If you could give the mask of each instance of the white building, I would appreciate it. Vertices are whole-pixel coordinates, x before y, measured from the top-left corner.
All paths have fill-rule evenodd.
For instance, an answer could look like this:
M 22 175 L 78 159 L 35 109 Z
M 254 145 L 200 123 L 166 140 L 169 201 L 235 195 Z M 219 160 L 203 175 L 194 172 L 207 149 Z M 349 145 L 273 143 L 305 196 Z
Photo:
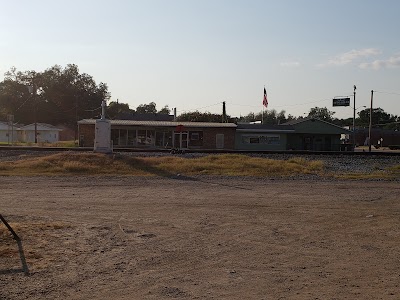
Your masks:
M 59 141 L 59 132 L 63 130 L 52 125 L 48 124 L 40 123 L 36 123 L 37 138 L 37 142 L 52 143 Z M 27 125 L 21 127 L 17 130 L 18 134 L 18 140 L 22 142 L 33 143 L 35 142 L 35 123 Z
M 18 141 L 17 129 L 18 129 L 16 125 L 11 123 L 5 122 L 0 121 L 0 142 L 10 143 Z

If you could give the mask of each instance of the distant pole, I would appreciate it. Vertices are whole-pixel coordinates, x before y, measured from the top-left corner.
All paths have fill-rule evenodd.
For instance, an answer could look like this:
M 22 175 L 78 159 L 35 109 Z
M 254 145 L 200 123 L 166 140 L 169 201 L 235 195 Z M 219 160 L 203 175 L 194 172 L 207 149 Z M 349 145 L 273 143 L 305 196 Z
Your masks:
M 227 121 L 226 109 L 226 105 L 225 101 L 222 102 L 223 106 L 222 119 L 223 124 L 224 123 L 228 122 Z
M 35 83 L 32 83 L 32 86 L 28 86 L 28 91 L 32 93 L 32 99 L 34 107 L 34 142 L 36 145 L 37 141 L 37 111 L 36 94 L 36 88 Z
M 11 145 L 13 145 L 14 139 L 14 133 L 13 135 L 14 127 L 13 129 L 14 125 L 14 115 L 11 115 Z
M 74 128 L 74 144 L 78 139 L 78 98 L 79 97 L 75 96 L 76 100 L 75 98 L 75 114 L 76 120 Z
M 261 124 L 265 123 L 264 122 L 264 98 L 263 98 L 262 111 L 262 117 Z M 265 84 L 264 86 L 264 92 L 265 90 Z M 265 97 L 265 93 L 264 96 L 263 97 Z
M 263 105 L 262 112 L 262 117 L 261 124 L 263 124 L 264 114 L 264 107 Z
M 353 106 L 353 152 L 355 149 L 356 145 L 355 128 L 356 109 L 356 85 L 354 85 L 354 94 L 353 101 L 354 99 Z
M 102 111 L 101 116 L 101 120 L 105 120 L 105 112 L 106 104 L 106 100 L 103 100 L 101 105 Z
M 36 88 L 34 84 L 33 87 L 33 94 L 34 100 L 33 98 L 34 102 L 34 124 L 35 138 L 34 140 L 35 142 L 36 145 L 38 141 L 37 138 L 37 110 L 36 93 Z
M 371 135 L 372 123 L 372 119 L 373 103 L 373 92 L 375 91 L 371 90 L 371 98 L 370 109 L 370 113 L 369 130 L 369 152 L 371 152 Z

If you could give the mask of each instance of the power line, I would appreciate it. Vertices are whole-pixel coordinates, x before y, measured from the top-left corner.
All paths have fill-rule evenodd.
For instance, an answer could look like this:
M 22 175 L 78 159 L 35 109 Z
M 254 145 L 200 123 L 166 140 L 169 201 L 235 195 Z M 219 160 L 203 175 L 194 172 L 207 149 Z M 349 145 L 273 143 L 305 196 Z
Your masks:
M 211 107 L 218 105 L 220 105 L 224 102 L 220 102 L 210 105 L 202 107 L 197 108 L 192 110 L 183 110 L 183 112 L 193 111 L 197 111 L 203 109 Z
M 306 102 L 295 104 L 290 105 L 274 106 L 274 108 L 283 108 L 290 107 L 301 106 L 309 104 L 325 102 L 331 101 L 331 97 L 330 99 L 319 100 Z M 198 111 L 207 108 L 212 107 L 218 105 L 220 105 L 224 102 L 220 102 L 206 106 L 200 107 L 195 109 L 191 109 L 181 110 L 185 113 L 186 112 Z M 231 105 L 243 107 L 247 107 L 258 108 L 262 106 L 260 105 L 250 105 L 233 103 L 232 101 L 226 101 Z
M 289 105 L 275 106 L 273 107 L 279 108 L 284 107 L 288 107 L 299 106 L 308 104 L 324 102 L 331 101 L 331 99 L 323 99 L 325 100 L 320 100 L 307 102 L 296 104 Z M 247 107 L 261 107 L 261 103 L 260 106 L 250 105 L 238 104 L 230 102 L 228 102 L 232 105 Z
M 388 94 L 396 95 L 400 95 L 400 93 L 395 92 L 391 92 L 379 91 L 374 90 L 375 93 Z
M 31 99 L 29 97 L 15 110 L 17 111 L 23 106 L 24 106 L 27 101 Z

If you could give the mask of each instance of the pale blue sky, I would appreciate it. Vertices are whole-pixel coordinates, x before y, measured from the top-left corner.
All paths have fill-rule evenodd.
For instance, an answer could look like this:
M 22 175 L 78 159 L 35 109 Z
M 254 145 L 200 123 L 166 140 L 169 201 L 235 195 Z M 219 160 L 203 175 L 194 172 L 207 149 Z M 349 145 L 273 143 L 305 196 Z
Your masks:
M 400 115 L 400 40 L 398 36 L 400 25 L 400 1 L 394 0 L 285 0 L 266 1 L 254 0 L 141 0 L 96 0 L 65 1 L 47 0 L 26 0 L 12 1 L 0 0 L 0 77 L 13 66 L 22 71 L 29 70 L 42 71 L 56 64 L 63 66 L 72 63 L 99 82 L 107 82 L 112 100 L 130 104 L 131 108 L 154 101 L 159 109 L 166 105 L 177 108 L 178 113 L 197 110 L 222 113 L 222 101 L 226 101 L 228 115 L 238 116 L 261 111 L 264 84 L 268 93 L 269 109 L 283 110 L 295 116 L 301 116 L 314 106 L 325 107 L 336 112 L 336 117 L 343 118 L 352 117 L 352 108 L 346 107 L 332 108 L 332 97 L 353 95 L 353 84 L 357 86 L 356 108 L 363 105 L 369 106 L 371 89 L 378 91 L 374 96 L 374 106 L 379 106 L 389 113 Z

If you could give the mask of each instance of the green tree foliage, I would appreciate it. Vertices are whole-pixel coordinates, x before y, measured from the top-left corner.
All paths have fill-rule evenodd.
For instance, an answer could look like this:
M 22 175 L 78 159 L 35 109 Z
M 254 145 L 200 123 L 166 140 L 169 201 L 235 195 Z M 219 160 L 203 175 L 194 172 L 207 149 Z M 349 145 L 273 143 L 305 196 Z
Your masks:
M 315 108 L 311 108 L 309 112 L 308 117 L 313 118 L 319 119 L 328 122 L 332 122 L 334 121 L 333 116 L 336 113 L 334 112 L 329 110 L 325 107 L 323 108 L 317 107 L 313 107 Z
M 36 121 L 56 125 L 63 124 L 72 128 L 76 126 L 77 120 L 81 119 L 94 117 L 99 115 L 101 111 L 101 102 L 109 97 L 107 85 L 103 83 L 97 85 L 90 75 L 84 73 L 80 74 L 77 66 L 72 63 L 63 68 L 57 65 L 39 73 L 32 71 L 17 72 L 15 68 L 6 73 L 4 81 L 0 82 L 0 105 L 2 108 L 1 114 L 3 119 L 5 114 L 13 114 L 15 122 L 22 123 L 32 123 Z M 32 87 L 31 91 L 28 90 L 28 86 Z
M 157 105 L 155 102 L 151 102 L 148 104 L 141 104 L 136 108 L 136 112 L 136 113 L 141 114 L 163 114 L 168 115 L 171 113 L 171 109 L 167 105 L 157 111 Z M 134 113 L 135 112 L 134 110 L 129 111 L 132 113 Z
M 108 103 L 106 111 L 107 118 L 112 119 L 116 119 L 118 116 L 119 115 L 123 113 L 133 113 L 136 111 L 129 108 L 129 104 L 124 103 L 120 103 L 117 101 L 112 101 Z
M 169 109 L 168 105 L 164 106 L 161 110 L 157 111 L 156 104 L 155 102 L 151 102 L 148 104 L 143 104 L 139 105 L 136 109 L 136 112 L 140 114 L 167 114 L 169 115 L 171 110 Z
M 159 109 L 158 114 L 165 114 L 169 115 L 171 111 L 171 110 L 167 104 L 166 106 L 164 106 L 160 111 Z
M 398 126 L 399 117 L 396 115 L 392 115 L 387 113 L 381 108 L 373 108 L 372 111 L 372 123 L 373 127 L 379 127 L 387 129 L 397 129 L 399 125 Z M 368 127 L 370 122 L 370 109 L 368 108 L 358 112 L 358 116 L 359 116 L 357 124 L 360 126 Z
M 252 112 L 245 116 L 242 117 L 237 121 L 242 122 L 251 122 L 262 121 L 263 124 L 268 124 L 273 125 L 286 123 L 284 122 L 294 119 L 290 114 L 290 118 L 286 118 L 285 113 L 287 113 L 283 110 L 279 113 L 274 109 L 270 110 L 267 110 L 263 112 L 255 113 Z
M 182 114 L 177 117 L 177 121 L 188 122 L 212 122 L 221 123 L 222 121 L 222 114 L 213 114 L 209 112 L 204 113 L 198 112 L 200 111 L 196 111 L 194 112 L 189 112 Z M 228 122 L 232 122 L 231 118 L 227 115 Z
M 142 114 L 151 114 L 149 113 L 155 114 L 157 113 L 156 104 L 155 102 L 151 102 L 148 104 L 143 104 L 139 105 L 136 109 L 136 112 Z

